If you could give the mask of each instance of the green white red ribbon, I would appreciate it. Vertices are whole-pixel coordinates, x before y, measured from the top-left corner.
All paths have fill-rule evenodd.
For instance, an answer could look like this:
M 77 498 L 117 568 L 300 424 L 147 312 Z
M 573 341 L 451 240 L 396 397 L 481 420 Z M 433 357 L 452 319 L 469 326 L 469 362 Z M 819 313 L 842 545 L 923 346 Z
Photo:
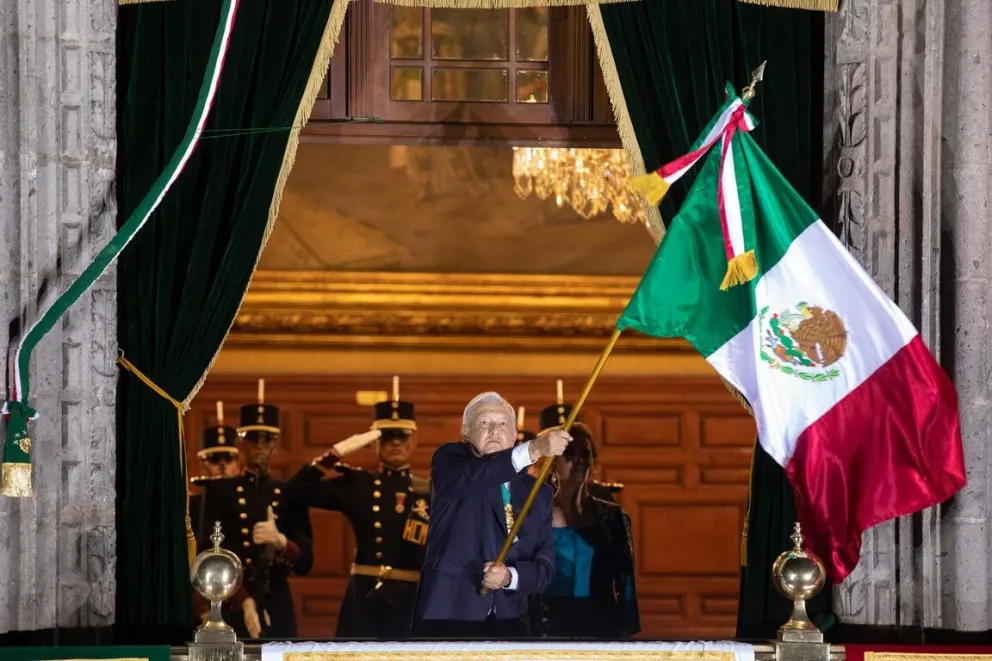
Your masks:
M 144 226 L 182 172 L 198 144 L 215 98 L 234 26 L 239 0 L 223 0 L 221 17 L 211 50 L 205 75 L 198 95 L 191 122 L 172 157 L 141 202 L 115 235 L 86 268 L 52 304 L 22 334 L 10 363 L 11 402 L 23 403 L 22 411 L 31 411 L 27 406 L 30 392 L 29 369 L 32 352 L 40 341 L 67 311 L 96 281 Z M 4 462 L 10 461 L 15 451 L 4 443 Z M 5 406 L 5 418 L 9 415 Z M 38 417 L 32 410 L 34 420 Z

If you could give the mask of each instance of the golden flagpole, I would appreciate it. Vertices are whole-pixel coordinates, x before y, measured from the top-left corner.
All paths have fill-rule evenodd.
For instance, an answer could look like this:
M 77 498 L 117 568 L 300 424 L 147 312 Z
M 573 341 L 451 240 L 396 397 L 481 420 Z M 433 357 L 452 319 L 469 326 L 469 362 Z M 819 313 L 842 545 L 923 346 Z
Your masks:
M 500 566 L 504 562 L 514 540 L 517 536 L 524 520 L 554 465 L 554 458 L 546 458 L 534 485 L 519 512 L 516 516 L 512 527 L 494 563 Z M 562 428 L 565 433 L 569 431 L 592 388 L 622 332 L 615 328 L 598 361 L 588 379 L 575 405 L 572 409 Z M 485 594 L 489 591 L 484 585 L 481 593 Z

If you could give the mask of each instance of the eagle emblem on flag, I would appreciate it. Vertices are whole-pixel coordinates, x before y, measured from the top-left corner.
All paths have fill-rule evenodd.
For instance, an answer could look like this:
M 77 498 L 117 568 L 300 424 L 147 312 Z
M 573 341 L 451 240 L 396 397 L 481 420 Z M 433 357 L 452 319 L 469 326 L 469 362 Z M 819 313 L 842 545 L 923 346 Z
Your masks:
M 844 356 L 847 346 L 847 330 L 840 316 L 834 311 L 804 302 L 799 302 L 792 308 L 772 313 L 770 306 L 763 307 L 758 315 L 762 335 L 760 357 L 771 368 L 807 381 L 822 382 L 840 377 L 841 371 L 833 365 Z

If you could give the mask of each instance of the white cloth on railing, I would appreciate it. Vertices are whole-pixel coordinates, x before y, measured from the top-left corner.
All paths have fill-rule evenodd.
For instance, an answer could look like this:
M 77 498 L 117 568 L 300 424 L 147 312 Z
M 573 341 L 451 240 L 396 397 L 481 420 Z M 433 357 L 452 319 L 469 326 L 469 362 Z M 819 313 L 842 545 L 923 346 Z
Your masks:
M 755 661 L 754 648 L 749 644 L 719 641 L 667 642 L 660 641 L 578 642 L 441 641 L 419 641 L 415 642 L 319 642 L 267 643 L 262 646 L 261 661 Z

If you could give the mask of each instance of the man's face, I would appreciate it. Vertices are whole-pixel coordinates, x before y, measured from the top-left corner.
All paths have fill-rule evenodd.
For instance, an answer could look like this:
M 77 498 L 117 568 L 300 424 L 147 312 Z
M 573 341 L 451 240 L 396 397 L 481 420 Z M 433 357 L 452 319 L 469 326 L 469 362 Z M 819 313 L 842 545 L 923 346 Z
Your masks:
M 278 435 L 263 431 L 252 431 L 247 433 L 246 437 L 242 441 L 242 447 L 245 457 L 247 467 L 254 470 L 262 469 L 267 470 L 269 464 L 269 460 L 278 442 Z
M 237 455 L 231 452 L 217 452 L 206 456 L 203 460 L 205 474 L 211 477 L 234 477 L 238 476 L 240 469 Z
M 378 449 L 379 459 L 383 466 L 396 470 L 408 466 L 412 453 L 416 446 L 416 435 L 412 430 L 396 429 L 383 429 L 382 434 L 378 442 Z
M 494 402 L 481 405 L 475 411 L 469 427 L 468 440 L 471 444 L 480 454 L 485 455 L 504 450 L 513 446 L 516 438 L 515 420 L 506 406 Z

